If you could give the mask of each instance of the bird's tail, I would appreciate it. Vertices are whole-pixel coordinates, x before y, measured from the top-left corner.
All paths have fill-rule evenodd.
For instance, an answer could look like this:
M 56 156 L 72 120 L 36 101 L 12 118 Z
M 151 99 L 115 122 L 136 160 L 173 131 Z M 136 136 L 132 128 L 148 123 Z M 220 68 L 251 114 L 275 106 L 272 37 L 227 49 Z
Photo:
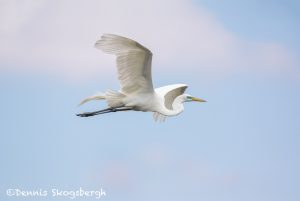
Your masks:
M 107 90 L 105 94 L 105 98 L 109 107 L 115 108 L 124 106 L 123 100 L 126 96 L 123 94 L 119 92 L 111 90 Z
M 104 93 L 100 92 L 92 96 L 86 98 L 80 102 L 79 106 L 83 104 L 92 100 L 106 100 L 109 107 L 114 108 L 120 107 L 124 106 L 123 99 L 125 96 L 125 95 L 119 92 L 111 90 L 108 90 Z
M 105 100 L 106 98 L 106 94 L 101 92 L 98 93 L 92 96 L 90 96 L 86 98 L 80 102 L 79 106 L 83 104 L 92 100 Z

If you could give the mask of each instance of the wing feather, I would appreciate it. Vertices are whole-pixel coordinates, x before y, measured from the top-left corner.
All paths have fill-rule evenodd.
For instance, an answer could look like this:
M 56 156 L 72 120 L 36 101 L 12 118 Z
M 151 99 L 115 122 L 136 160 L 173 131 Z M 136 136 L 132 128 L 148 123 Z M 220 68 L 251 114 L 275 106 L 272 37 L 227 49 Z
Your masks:
M 120 87 L 121 92 L 125 94 L 138 93 L 153 93 L 153 88 L 151 72 L 151 68 L 152 54 L 150 50 L 133 40 L 123 37 L 111 34 L 104 34 L 101 39 L 96 42 L 95 47 L 102 50 L 106 53 L 116 55 L 116 59 L 118 72 L 118 78 L 120 82 Z
M 155 92 L 159 94 L 164 97 L 164 104 L 167 109 L 171 110 L 173 109 L 172 105 L 176 97 L 183 94 L 187 88 L 188 86 L 185 84 L 173 84 L 175 85 L 170 85 L 162 87 L 155 89 Z

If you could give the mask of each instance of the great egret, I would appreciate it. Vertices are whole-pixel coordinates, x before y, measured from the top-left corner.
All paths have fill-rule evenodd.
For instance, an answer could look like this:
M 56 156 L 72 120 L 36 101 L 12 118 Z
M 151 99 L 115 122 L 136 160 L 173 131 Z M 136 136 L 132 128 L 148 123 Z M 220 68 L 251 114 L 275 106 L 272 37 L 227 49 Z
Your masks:
M 95 95 L 88 97 L 81 102 L 80 105 L 92 100 L 106 100 L 109 107 L 103 110 L 78 114 L 76 115 L 82 117 L 87 117 L 106 113 L 130 110 L 148 112 L 153 112 L 154 121 L 158 120 L 163 121 L 169 116 L 174 116 L 179 114 L 184 111 L 183 103 L 193 101 L 202 102 L 206 102 L 205 100 L 193 97 L 188 94 L 183 94 L 188 86 L 185 84 L 174 84 L 154 89 L 152 84 L 151 69 L 152 54 L 150 50 L 133 40 L 121 36 L 110 34 L 105 34 L 95 43 L 95 47 L 106 53 L 116 55 L 118 78 L 120 82 L 120 91 L 107 90 L 105 93 L 99 93 Z

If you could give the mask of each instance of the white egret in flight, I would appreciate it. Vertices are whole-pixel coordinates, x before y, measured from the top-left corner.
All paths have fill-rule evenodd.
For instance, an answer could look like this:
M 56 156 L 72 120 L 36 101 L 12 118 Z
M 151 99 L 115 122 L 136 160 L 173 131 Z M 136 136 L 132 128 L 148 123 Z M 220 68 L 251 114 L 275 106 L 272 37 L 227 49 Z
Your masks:
M 169 116 L 174 116 L 179 114 L 184 111 L 183 103 L 193 101 L 202 102 L 206 102 L 206 101 L 184 93 L 188 86 L 185 84 L 176 84 L 165 86 L 158 88 L 153 88 L 151 72 L 151 67 L 152 55 L 151 51 L 137 42 L 127 38 L 111 34 L 105 34 L 95 43 L 95 47 L 106 53 L 116 55 L 117 68 L 118 72 L 118 78 L 120 82 L 120 91 L 107 90 L 105 93 L 99 93 L 95 95 L 88 97 L 81 102 L 80 105 L 92 100 L 106 100 L 108 107 L 106 109 L 93 112 L 88 112 L 77 114 L 77 116 L 86 117 L 107 113 L 132 110 L 136 111 L 153 112 L 153 116 L 156 122 L 157 120 L 164 121 Z

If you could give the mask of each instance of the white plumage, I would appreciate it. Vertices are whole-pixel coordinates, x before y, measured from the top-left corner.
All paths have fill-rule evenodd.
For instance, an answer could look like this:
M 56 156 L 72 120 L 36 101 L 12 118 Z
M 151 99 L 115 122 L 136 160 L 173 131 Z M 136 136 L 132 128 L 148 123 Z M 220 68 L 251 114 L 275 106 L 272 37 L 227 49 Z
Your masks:
M 100 114 L 112 112 L 131 110 L 149 112 L 147 111 L 153 112 L 153 116 L 155 120 L 164 121 L 167 116 L 174 116 L 180 114 L 183 110 L 183 102 L 196 101 L 201 102 L 205 102 L 204 100 L 196 98 L 184 93 L 188 86 L 184 84 L 178 84 L 170 85 L 154 89 L 152 83 L 151 68 L 152 54 L 150 50 L 135 41 L 124 37 L 111 34 L 105 34 L 95 43 L 95 47 L 106 53 L 116 55 L 118 78 L 120 82 L 120 91 L 107 90 L 105 93 L 100 93 L 89 97 L 83 100 L 80 104 L 83 104 L 91 100 L 106 100 L 109 108 L 94 112 L 89 112 L 78 114 L 78 116 L 85 117 Z

